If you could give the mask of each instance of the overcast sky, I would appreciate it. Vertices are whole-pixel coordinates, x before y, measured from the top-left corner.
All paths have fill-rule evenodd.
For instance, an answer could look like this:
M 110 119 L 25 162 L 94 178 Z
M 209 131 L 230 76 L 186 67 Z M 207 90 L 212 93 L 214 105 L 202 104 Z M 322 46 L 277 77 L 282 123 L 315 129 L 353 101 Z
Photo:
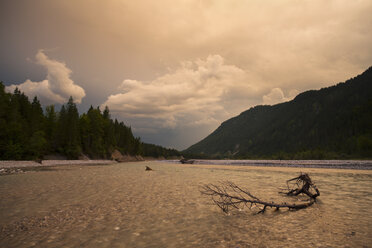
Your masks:
M 7 86 L 8 92 L 18 87 L 30 97 L 37 95 L 44 105 L 65 103 L 70 95 L 76 100 L 80 112 L 84 112 L 91 106 L 109 106 L 113 117 L 125 122 L 143 141 L 180 149 L 184 149 L 205 137 L 227 119 L 257 104 L 273 104 L 290 100 L 299 92 L 329 86 L 359 74 L 372 65 L 372 0 L 169 0 L 76 0 L 72 1 L 58 0 L 0 0 L 0 78 Z

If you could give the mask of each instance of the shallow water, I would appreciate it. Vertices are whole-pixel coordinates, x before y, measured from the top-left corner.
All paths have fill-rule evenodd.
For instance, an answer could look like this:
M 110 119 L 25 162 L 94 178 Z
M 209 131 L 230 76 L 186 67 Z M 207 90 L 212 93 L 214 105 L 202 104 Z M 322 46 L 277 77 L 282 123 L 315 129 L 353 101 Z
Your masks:
M 353 170 L 270 167 L 227 166 L 219 165 L 187 165 L 153 162 L 138 162 L 99 166 L 60 166 L 49 170 L 29 171 L 24 174 L 0 176 L 0 247 L 372 247 L 372 171 Z M 309 173 L 321 192 L 318 203 L 306 209 L 297 211 L 277 211 L 269 210 L 262 214 L 256 215 L 257 210 L 232 211 L 228 216 L 210 202 L 209 198 L 200 194 L 199 189 L 201 184 L 229 180 L 248 189 L 262 200 L 287 201 L 277 194 L 279 186 L 285 186 L 285 181 L 298 175 L 300 171 Z M 155 171 L 146 172 L 144 166 L 150 166 Z

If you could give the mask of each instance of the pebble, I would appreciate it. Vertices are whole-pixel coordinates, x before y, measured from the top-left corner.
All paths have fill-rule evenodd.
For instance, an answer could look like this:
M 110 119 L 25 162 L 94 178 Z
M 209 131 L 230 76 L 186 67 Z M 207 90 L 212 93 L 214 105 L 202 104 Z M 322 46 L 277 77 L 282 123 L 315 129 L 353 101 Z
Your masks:
M 6 175 L 18 173 L 24 173 L 24 171 L 20 169 L 16 168 L 15 169 L 9 168 L 3 168 L 1 169 L 0 170 L 0 175 Z

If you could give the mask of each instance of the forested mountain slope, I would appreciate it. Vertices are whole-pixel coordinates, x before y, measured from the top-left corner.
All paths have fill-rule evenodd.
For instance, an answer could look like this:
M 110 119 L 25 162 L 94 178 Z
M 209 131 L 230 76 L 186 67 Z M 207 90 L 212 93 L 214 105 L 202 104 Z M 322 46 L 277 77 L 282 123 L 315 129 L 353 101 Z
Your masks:
M 225 157 L 238 158 L 283 158 L 291 159 L 295 158 L 304 159 L 337 158 L 359 158 L 372 157 L 372 67 L 360 75 L 331 87 L 315 90 L 311 90 L 300 94 L 291 101 L 271 106 L 256 106 L 224 122 L 211 134 L 201 141 L 188 148 L 184 152 L 190 154 L 202 154 L 219 158 Z

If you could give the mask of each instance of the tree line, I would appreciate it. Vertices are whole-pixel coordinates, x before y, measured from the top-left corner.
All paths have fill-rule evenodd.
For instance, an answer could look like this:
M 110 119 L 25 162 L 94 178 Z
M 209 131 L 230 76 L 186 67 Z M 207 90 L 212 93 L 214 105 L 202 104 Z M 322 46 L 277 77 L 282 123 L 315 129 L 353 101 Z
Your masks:
M 109 110 L 107 106 L 102 112 L 99 107 L 94 108 L 91 106 L 87 112 L 80 115 L 72 97 L 70 97 L 67 103 L 62 106 L 59 112 L 56 110 L 54 105 L 47 106 L 44 111 L 36 95 L 31 102 L 26 95 L 17 88 L 11 93 L 6 93 L 4 84 L 0 81 L 0 160 L 21 160 L 42 159 L 45 155 L 54 154 L 64 155 L 69 159 L 76 159 L 83 154 L 88 156 L 93 159 L 104 158 L 108 159 L 111 158 L 111 154 L 115 149 L 119 150 L 122 154 L 161 157 L 180 156 L 179 152 L 173 149 L 168 149 L 158 146 L 141 142 L 140 138 L 134 136 L 130 127 L 126 126 L 123 122 L 111 119 Z

